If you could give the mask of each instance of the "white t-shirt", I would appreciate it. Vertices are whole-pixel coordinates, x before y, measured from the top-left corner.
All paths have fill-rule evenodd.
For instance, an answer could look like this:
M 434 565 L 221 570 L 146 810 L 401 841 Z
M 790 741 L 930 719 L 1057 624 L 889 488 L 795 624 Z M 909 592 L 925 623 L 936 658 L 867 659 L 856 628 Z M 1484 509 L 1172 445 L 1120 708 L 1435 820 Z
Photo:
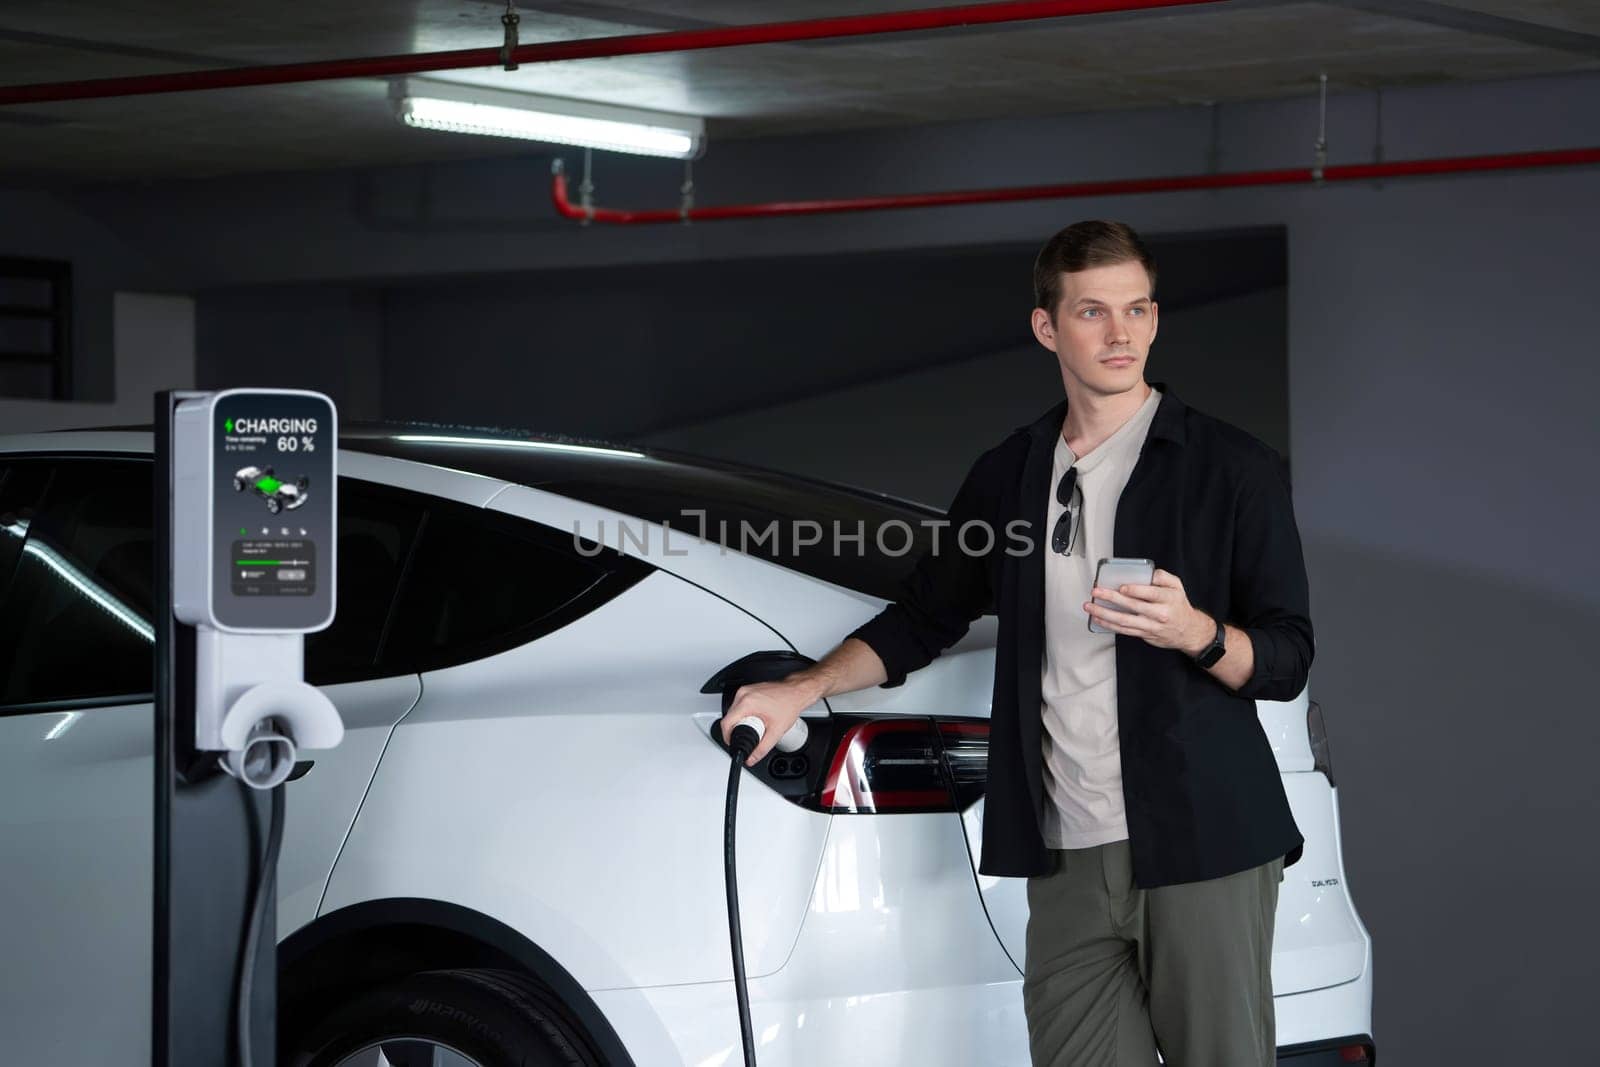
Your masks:
M 1048 539 L 1065 507 L 1056 500 L 1057 485 L 1068 468 L 1075 465 L 1083 503 L 1078 534 L 1069 557 L 1045 544 L 1045 635 L 1042 670 L 1042 703 L 1045 792 L 1043 838 L 1047 847 L 1058 849 L 1086 848 L 1128 838 L 1120 759 L 1115 662 L 1115 634 L 1090 633 L 1083 604 L 1089 600 L 1099 558 L 1112 557 L 1115 507 L 1142 449 L 1160 401 L 1160 392 L 1152 388 L 1144 404 L 1106 440 L 1082 457 L 1075 456 L 1058 431 L 1044 535 Z

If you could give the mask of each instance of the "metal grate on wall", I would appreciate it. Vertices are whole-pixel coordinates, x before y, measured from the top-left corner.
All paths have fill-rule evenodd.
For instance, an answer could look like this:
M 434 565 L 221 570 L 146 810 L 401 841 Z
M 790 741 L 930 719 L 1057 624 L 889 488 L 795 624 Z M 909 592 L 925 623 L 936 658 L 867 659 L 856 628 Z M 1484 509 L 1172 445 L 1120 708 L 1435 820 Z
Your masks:
M 71 264 L 63 261 L 0 258 L 0 398 L 67 400 L 72 396 L 71 367 Z

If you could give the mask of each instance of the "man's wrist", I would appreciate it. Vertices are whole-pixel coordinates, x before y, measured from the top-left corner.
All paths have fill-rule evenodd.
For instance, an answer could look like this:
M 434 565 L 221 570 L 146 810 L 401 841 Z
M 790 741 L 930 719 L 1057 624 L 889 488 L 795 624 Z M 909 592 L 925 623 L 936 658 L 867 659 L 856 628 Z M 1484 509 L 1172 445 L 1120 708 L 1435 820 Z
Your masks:
M 1196 609 L 1196 621 L 1190 635 L 1189 644 L 1182 650 L 1191 658 L 1196 658 L 1210 646 L 1216 635 L 1217 626 L 1216 621 L 1202 611 Z
M 798 686 L 811 697 L 810 703 L 813 704 L 825 698 L 831 689 L 831 678 L 824 672 L 813 666 L 786 676 L 785 681 Z

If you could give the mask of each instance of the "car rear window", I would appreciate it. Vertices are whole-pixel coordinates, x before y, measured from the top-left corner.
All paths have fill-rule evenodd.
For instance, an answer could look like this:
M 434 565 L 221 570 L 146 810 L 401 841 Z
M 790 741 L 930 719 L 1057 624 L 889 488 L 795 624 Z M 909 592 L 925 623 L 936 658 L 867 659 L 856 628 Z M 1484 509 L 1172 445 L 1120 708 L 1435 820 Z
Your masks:
M 838 585 L 884 599 L 894 599 L 901 582 L 933 540 L 929 523 L 944 518 L 939 510 L 886 496 L 787 474 L 653 450 L 602 449 L 567 451 L 535 441 L 460 436 L 421 434 L 344 439 L 343 447 L 477 473 L 541 489 L 699 536 Z M 820 541 L 806 545 L 817 533 L 806 521 L 820 527 Z M 777 524 L 777 537 L 761 536 Z M 608 530 L 606 544 L 617 543 Z

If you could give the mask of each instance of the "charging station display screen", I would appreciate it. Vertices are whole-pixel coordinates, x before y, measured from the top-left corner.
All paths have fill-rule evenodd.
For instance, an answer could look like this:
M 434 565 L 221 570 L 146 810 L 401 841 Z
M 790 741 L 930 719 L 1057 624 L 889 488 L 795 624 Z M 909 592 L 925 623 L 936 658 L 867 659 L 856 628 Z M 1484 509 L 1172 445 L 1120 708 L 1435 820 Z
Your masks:
M 322 396 L 262 391 L 219 395 L 213 407 L 212 531 L 213 547 L 212 614 L 221 625 L 239 629 L 316 630 L 326 626 L 333 616 L 336 418 L 332 405 Z

